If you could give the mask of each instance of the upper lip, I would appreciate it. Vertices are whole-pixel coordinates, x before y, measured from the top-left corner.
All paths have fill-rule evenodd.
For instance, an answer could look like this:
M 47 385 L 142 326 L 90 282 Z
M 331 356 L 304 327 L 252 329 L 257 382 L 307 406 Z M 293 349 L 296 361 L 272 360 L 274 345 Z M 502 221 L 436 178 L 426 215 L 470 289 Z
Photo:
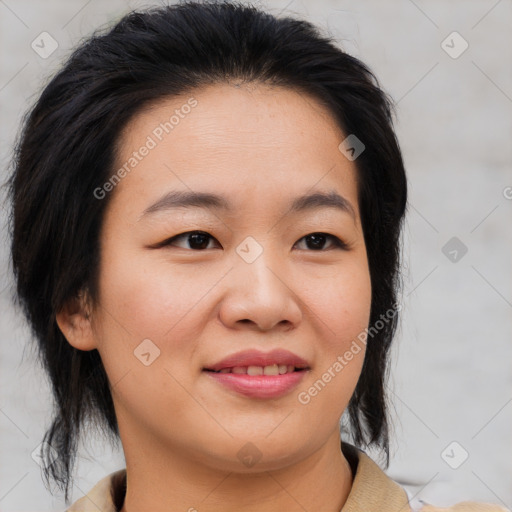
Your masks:
M 263 352 L 254 350 L 245 350 L 229 356 L 214 364 L 203 368 L 206 370 L 218 371 L 224 368 L 256 366 L 262 366 L 260 367 L 275 365 L 292 365 L 298 368 L 309 368 L 308 362 L 294 353 L 284 349 L 275 349 L 269 352 Z

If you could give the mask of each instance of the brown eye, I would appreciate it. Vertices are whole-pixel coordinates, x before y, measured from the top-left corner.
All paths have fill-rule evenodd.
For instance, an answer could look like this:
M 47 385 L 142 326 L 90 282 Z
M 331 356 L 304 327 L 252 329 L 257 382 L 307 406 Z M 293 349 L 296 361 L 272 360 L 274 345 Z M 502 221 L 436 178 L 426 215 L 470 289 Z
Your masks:
M 200 250 L 209 249 L 208 245 L 211 240 L 216 240 L 212 236 L 205 232 L 199 231 L 192 231 L 177 235 L 164 241 L 155 247 L 160 247 L 175 246 L 177 241 L 181 240 L 185 240 L 186 247 L 180 247 L 187 249 Z
M 199 251 L 214 247 L 208 247 L 209 242 L 216 239 L 204 231 L 190 231 L 175 236 L 153 246 L 154 248 L 167 247 L 172 247 L 174 246 L 186 249 L 190 249 Z M 347 244 L 334 235 L 323 233 L 312 233 L 301 238 L 297 244 L 302 241 L 306 241 L 306 250 L 320 251 L 331 250 L 337 248 L 346 250 L 349 248 Z M 179 246 L 178 241 L 185 240 L 185 245 Z M 331 246 L 326 249 L 326 244 L 329 246 L 329 241 L 331 242 Z
M 304 240 L 309 249 L 316 251 L 320 251 L 325 250 L 325 245 L 327 240 L 331 240 L 331 241 L 335 248 L 348 249 L 348 245 L 337 237 L 336 236 L 324 233 L 312 233 L 300 239 L 299 242 Z

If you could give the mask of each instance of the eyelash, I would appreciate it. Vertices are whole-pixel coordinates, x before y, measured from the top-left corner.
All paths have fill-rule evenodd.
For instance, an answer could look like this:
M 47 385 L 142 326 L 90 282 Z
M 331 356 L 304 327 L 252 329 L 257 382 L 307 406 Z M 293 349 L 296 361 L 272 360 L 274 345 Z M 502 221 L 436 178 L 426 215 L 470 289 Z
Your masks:
M 214 239 L 214 237 L 208 233 L 198 230 L 194 230 L 196 231 L 191 231 L 182 233 L 165 240 L 153 246 L 154 248 L 169 247 L 175 240 L 188 236 L 186 235 L 199 234 L 204 235 L 210 237 L 210 239 Z M 349 250 L 349 245 L 342 240 L 335 236 L 327 233 L 319 232 L 313 232 L 299 239 L 299 241 L 303 240 L 312 235 L 321 235 L 327 238 L 332 240 L 336 248 L 344 250 Z M 331 249 L 320 249 L 318 250 L 310 250 L 313 252 L 324 252 L 327 250 L 333 250 Z M 207 249 L 187 249 L 189 250 L 199 252 L 206 250 Z

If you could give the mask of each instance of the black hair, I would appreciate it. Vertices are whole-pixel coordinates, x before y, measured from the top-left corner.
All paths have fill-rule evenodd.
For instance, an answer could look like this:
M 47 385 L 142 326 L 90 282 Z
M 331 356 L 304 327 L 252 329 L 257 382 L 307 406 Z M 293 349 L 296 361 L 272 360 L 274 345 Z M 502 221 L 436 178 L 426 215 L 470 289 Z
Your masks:
M 80 351 L 69 344 L 57 325 L 56 315 L 68 301 L 85 291 L 94 301 L 97 297 L 100 229 L 110 195 L 99 201 L 93 192 L 112 176 L 120 134 L 130 119 L 153 102 L 211 84 L 237 80 L 270 84 L 300 91 L 326 105 L 345 135 L 354 134 L 366 147 L 356 160 L 359 205 L 372 285 L 370 326 L 396 307 L 400 284 L 400 231 L 406 208 L 407 184 L 401 153 L 393 128 L 394 105 L 370 69 L 358 59 L 341 50 L 334 40 L 306 21 L 287 16 L 280 18 L 248 5 L 231 2 L 182 2 L 128 13 L 111 28 L 96 32 L 76 48 L 56 75 L 50 80 L 25 118 L 14 151 L 9 187 L 12 210 L 10 215 L 11 255 L 16 284 L 17 300 L 29 322 L 37 344 L 39 357 L 50 379 L 56 405 L 51 424 L 44 437 L 45 479 L 55 481 L 65 492 L 66 502 L 80 434 L 87 419 L 100 428 L 114 441 L 120 437 L 108 378 L 97 350 Z M 353 441 L 356 445 L 380 447 L 389 461 L 389 425 L 385 393 L 389 350 L 397 325 L 397 313 L 369 338 L 362 371 L 347 409 Z M 50 446 L 58 458 L 51 464 Z

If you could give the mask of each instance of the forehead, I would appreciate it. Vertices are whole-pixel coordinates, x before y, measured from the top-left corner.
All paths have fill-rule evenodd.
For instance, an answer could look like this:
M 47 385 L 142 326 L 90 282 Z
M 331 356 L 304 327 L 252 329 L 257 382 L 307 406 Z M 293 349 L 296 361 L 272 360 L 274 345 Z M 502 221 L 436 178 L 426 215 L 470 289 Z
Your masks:
M 130 202 L 146 196 L 148 200 L 168 190 L 211 191 L 230 196 L 241 205 L 252 200 L 263 204 L 268 197 L 271 204 L 275 194 L 300 196 L 310 189 L 336 190 L 356 202 L 356 167 L 337 148 L 345 136 L 327 108 L 311 96 L 296 90 L 259 84 L 217 84 L 158 101 L 135 116 L 122 132 L 118 147 L 116 169 L 123 167 L 130 170 L 116 187 L 115 193 Z M 357 214 L 357 204 L 353 204 Z

